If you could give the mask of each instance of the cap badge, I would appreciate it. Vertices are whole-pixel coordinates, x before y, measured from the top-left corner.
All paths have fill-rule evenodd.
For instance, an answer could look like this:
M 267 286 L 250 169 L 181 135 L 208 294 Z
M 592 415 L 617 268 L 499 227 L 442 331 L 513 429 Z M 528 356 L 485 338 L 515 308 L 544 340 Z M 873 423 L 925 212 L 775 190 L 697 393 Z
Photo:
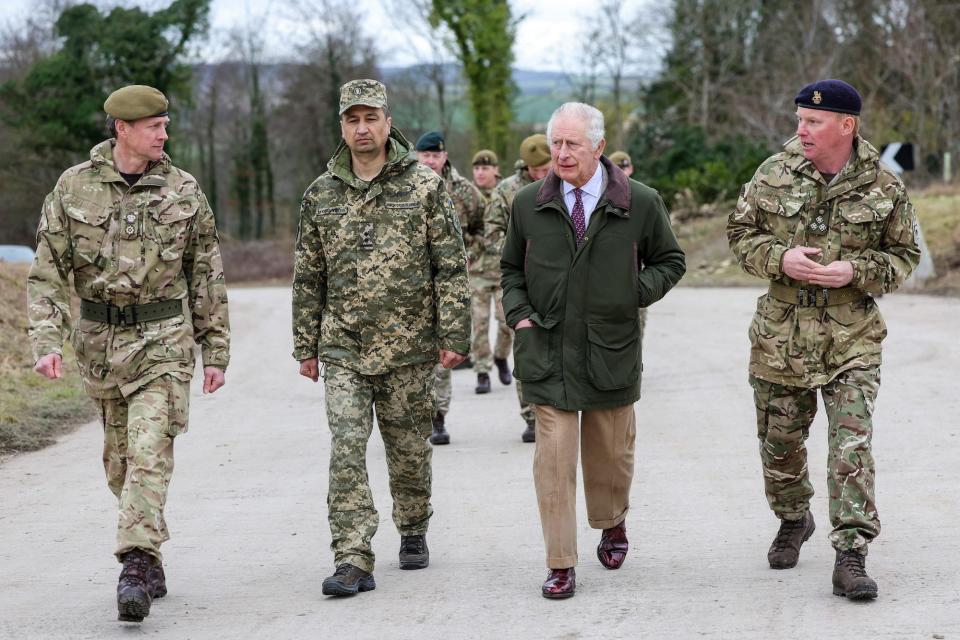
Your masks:
M 815 104 L 821 104 L 822 100 L 822 96 L 820 91 L 814 91 L 813 93 L 812 102 Z

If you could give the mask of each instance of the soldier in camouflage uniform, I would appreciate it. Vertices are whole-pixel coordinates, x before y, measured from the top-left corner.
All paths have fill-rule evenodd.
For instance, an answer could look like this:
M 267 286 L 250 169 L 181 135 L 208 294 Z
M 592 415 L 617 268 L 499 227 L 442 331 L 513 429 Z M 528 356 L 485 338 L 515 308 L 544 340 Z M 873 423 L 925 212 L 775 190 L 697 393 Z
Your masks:
M 493 365 L 497 366 L 499 382 L 508 386 L 512 380 L 507 359 L 512 347 L 512 330 L 506 323 L 502 310 L 499 268 L 499 255 L 487 252 L 485 241 L 481 241 L 479 250 L 480 256 L 470 269 L 470 282 L 472 293 L 473 342 L 471 352 L 477 374 L 476 394 L 490 393 L 491 387 L 489 374 Z M 498 158 L 492 150 L 480 150 L 472 159 L 474 182 L 484 197 L 483 205 L 485 209 L 498 180 Z M 494 348 L 491 353 L 489 333 L 492 302 L 497 323 L 497 334 Z
M 187 429 L 189 385 L 195 367 L 194 344 L 201 345 L 205 394 L 222 387 L 229 358 L 229 332 L 226 291 L 213 213 L 193 176 L 173 166 L 163 150 L 168 122 L 166 97 L 156 89 L 135 84 L 115 91 L 104 104 L 113 138 L 93 147 L 89 160 L 64 172 L 44 203 L 37 236 L 38 249 L 28 280 L 29 332 L 39 373 L 52 379 L 61 377 L 62 343 L 70 328 L 69 273 L 81 302 L 81 315 L 73 329 L 72 339 L 85 389 L 100 407 L 104 428 L 104 461 L 108 486 L 120 502 L 116 555 L 123 564 L 118 587 L 119 619 L 138 621 L 148 614 L 152 599 L 167 594 L 160 547 L 169 537 L 163 511 L 173 468 L 173 438 Z
M 484 215 L 484 238 L 487 254 L 495 257 L 496 273 L 491 275 L 500 281 L 499 258 L 502 254 L 504 240 L 515 195 L 525 186 L 542 179 L 550 172 L 551 155 L 545 134 L 535 134 L 525 139 L 520 145 L 520 159 L 515 173 L 499 183 L 492 193 Z M 526 425 L 522 435 L 522 441 L 529 443 L 535 442 L 535 410 L 533 405 L 522 400 L 522 386 L 519 380 L 515 382 L 521 410 L 521 416 Z M 502 315 L 502 288 L 497 299 L 498 312 Z
M 431 169 L 442 178 L 457 213 L 467 254 L 468 273 L 471 283 L 482 271 L 485 265 L 483 261 L 483 219 L 484 199 L 478 188 L 456 171 L 449 162 L 444 138 L 438 131 L 424 133 L 417 141 L 415 147 L 418 161 Z M 433 431 L 429 440 L 436 445 L 450 444 L 450 437 L 445 424 L 445 417 L 449 410 L 452 394 L 451 373 L 450 369 L 438 366 L 436 370 L 435 392 L 436 410 L 433 420 Z
M 910 274 L 919 261 L 915 213 L 900 178 L 880 164 L 877 150 L 858 135 L 861 100 L 855 89 L 842 81 L 828 80 L 807 85 L 796 97 L 798 133 L 785 144 L 784 151 L 766 160 L 743 190 L 726 228 L 731 247 L 746 272 L 771 281 L 769 292 L 760 297 L 749 332 L 751 350 L 749 371 L 757 412 L 759 443 L 767 500 L 782 523 L 767 556 L 772 569 L 795 567 L 801 545 L 815 531 L 809 507 L 813 490 L 808 475 L 805 442 L 816 411 L 816 389 L 822 393 L 829 424 L 828 491 L 832 531 L 828 537 L 836 551 L 833 579 L 833 593 L 855 599 L 876 598 L 877 585 L 864 571 L 868 545 L 881 531 L 874 498 L 874 463 L 871 453 L 872 415 L 880 383 L 881 343 L 887 330 L 872 295 L 894 291 Z
M 367 478 L 366 447 L 373 428 L 374 409 L 386 451 L 395 524 L 401 536 L 400 569 L 426 568 L 430 560 L 425 538 L 431 513 L 431 448 L 426 440 L 432 430 L 434 370 L 437 362 L 447 369 L 462 361 L 469 348 L 469 294 L 460 225 L 442 180 L 411 157 L 409 142 L 391 125 L 384 86 L 375 80 L 354 80 L 341 87 L 340 112 L 343 139 L 327 166 L 327 171 L 312 183 L 303 196 L 296 247 L 293 292 L 294 357 L 300 362 L 300 373 L 316 382 L 324 362 L 327 418 L 331 432 L 328 513 L 336 570 L 321 586 L 325 595 L 349 595 L 374 589 L 372 540 L 379 522 Z
M 620 168 L 628 177 L 632 176 L 634 169 L 630 156 L 625 151 L 617 151 L 610 154 L 609 159 L 611 163 Z M 639 310 L 638 319 L 640 331 L 640 340 L 642 345 L 643 337 L 647 320 L 647 309 L 642 307 Z

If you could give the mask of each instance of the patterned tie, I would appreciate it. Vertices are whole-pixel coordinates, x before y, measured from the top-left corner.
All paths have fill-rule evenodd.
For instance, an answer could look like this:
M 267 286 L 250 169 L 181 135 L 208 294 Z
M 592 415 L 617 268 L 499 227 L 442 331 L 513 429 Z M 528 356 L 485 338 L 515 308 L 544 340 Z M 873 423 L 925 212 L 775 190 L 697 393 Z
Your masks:
M 575 196 L 575 203 L 571 215 L 572 221 L 575 229 L 576 237 L 576 244 L 578 248 L 583 243 L 586 229 L 585 220 L 585 215 L 583 203 L 581 197 L 582 189 L 576 188 L 573 192 Z

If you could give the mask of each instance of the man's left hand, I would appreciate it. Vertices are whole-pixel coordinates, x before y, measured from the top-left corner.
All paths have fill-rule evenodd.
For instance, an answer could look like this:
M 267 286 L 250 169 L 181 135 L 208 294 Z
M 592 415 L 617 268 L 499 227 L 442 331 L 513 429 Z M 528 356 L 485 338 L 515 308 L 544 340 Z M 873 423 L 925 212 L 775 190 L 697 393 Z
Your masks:
M 811 270 L 808 281 L 811 284 L 832 288 L 837 288 L 845 286 L 851 282 L 854 274 L 853 265 L 850 261 L 834 261 L 827 265 L 823 266 L 819 266 Z
M 460 354 L 450 350 L 440 349 L 440 364 L 446 369 L 452 369 L 467 359 L 467 354 Z
M 208 366 L 203 368 L 204 376 L 203 393 L 205 394 L 214 393 L 225 384 L 225 374 L 223 370 L 217 367 L 212 366 Z

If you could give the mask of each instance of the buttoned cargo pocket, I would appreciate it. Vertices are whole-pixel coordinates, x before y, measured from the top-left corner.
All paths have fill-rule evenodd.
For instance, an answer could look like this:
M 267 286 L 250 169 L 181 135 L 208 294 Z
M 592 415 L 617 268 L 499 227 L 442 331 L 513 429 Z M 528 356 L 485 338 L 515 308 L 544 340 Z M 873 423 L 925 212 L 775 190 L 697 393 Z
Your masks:
M 838 203 L 836 209 L 841 219 L 841 249 L 848 251 L 855 251 L 874 246 L 880 239 L 885 221 L 893 210 L 893 203 L 891 199 L 883 196 L 865 198 L 857 201 L 846 201 Z
M 789 193 L 769 188 L 758 190 L 756 197 L 757 206 L 764 211 L 786 217 L 792 217 L 798 214 L 805 203 L 804 199 L 793 195 Z
M 593 323 L 587 325 L 588 374 L 594 387 L 600 390 L 613 390 L 625 388 L 637 382 L 640 372 L 640 351 L 639 328 L 637 321 L 627 323 L 605 324 Z
M 887 329 L 872 297 L 867 297 L 855 302 L 825 307 L 830 320 L 829 327 L 831 341 L 828 349 L 827 360 L 832 367 L 841 366 L 859 357 L 880 353 L 882 340 L 887 336 Z
M 104 238 L 107 232 L 108 222 L 112 207 L 102 202 L 96 202 L 68 193 L 62 197 L 63 211 L 70 220 L 72 246 L 75 265 L 80 266 L 91 264 L 97 264 Z
M 791 312 L 795 307 L 791 304 L 782 302 L 767 294 L 763 294 L 758 298 L 757 309 L 750 326 L 748 333 L 751 346 L 751 362 L 774 370 L 783 371 L 793 367 L 791 363 L 802 363 L 803 357 L 794 344 L 792 337 L 794 333 L 794 322 Z
M 515 332 L 513 349 L 515 366 L 513 376 L 522 382 L 530 382 L 544 379 L 552 373 L 552 367 L 550 343 L 550 331 L 535 324 L 533 327 L 518 329 Z
M 149 213 L 153 223 L 153 230 L 160 254 L 160 259 L 166 262 L 178 260 L 182 256 L 188 241 L 192 220 L 199 209 L 199 202 L 196 196 L 187 195 L 164 200 L 149 208 Z

